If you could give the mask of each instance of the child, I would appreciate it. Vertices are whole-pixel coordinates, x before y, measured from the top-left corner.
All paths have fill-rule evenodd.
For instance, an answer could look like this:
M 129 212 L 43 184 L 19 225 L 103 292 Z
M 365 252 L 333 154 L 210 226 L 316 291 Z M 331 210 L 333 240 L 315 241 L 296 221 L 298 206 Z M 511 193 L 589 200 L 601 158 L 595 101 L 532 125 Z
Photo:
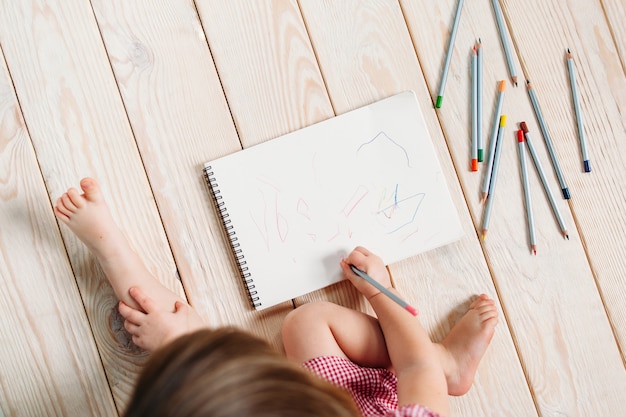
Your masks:
M 306 304 L 292 311 L 283 322 L 283 343 L 287 356 L 323 377 L 347 389 L 351 394 L 364 415 L 381 414 L 398 408 L 399 415 L 419 415 L 430 416 L 428 409 L 448 416 L 448 395 L 463 395 L 471 387 L 476 369 L 493 335 L 498 319 L 494 301 L 483 294 L 473 301 L 467 312 L 441 343 L 433 343 L 417 318 L 413 316 L 385 295 L 352 272 L 350 264 L 364 271 L 393 292 L 388 272 L 381 259 L 363 247 L 357 247 L 341 264 L 344 275 L 369 301 L 377 315 L 377 319 L 363 313 L 325 302 Z
M 377 318 L 329 303 L 313 303 L 297 308 L 286 317 L 282 331 L 285 350 L 288 357 L 350 393 L 354 402 L 345 396 L 345 392 L 325 383 L 281 357 L 264 342 L 235 329 L 209 330 L 199 315 L 181 299 L 156 281 L 133 251 L 112 218 L 96 181 L 86 177 L 80 183 L 83 194 L 71 187 L 55 204 L 55 213 L 96 256 L 120 301 L 119 309 L 135 344 L 154 353 L 140 378 L 126 415 L 183 416 L 288 415 L 311 416 L 359 414 L 354 401 L 363 415 L 408 416 L 449 415 L 448 395 L 463 395 L 470 387 L 477 367 L 492 337 L 497 321 L 497 311 L 493 301 L 483 294 L 471 304 L 469 310 L 441 343 L 433 343 L 417 319 L 352 272 L 349 266 L 353 264 L 392 290 L 389 275 L 380 258 L 363 248 L 356 248 L 340 265 L 346 278 L 368 299 L 377 314 Z

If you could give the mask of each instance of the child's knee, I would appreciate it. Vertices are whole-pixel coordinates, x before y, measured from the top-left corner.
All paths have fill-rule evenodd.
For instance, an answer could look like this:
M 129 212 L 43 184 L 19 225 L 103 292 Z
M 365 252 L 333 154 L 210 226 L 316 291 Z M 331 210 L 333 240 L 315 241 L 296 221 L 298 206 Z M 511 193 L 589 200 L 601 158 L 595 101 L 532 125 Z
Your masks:
M 289 312 L 283 321 L 281 331 L 283 342 L 287 339 L 291 340 L 300 338 L 300 335 L 308 333 L 314 329 L 327 325 L 327 318 L 332 309 L 333 303 L 321 301 L 319 302 L 313 302 L 305 304 Z
M 305 304 L 295 309 L 288 313 L 283 322 L 283 332 L 286 328 L 289 331 L 305 327 L 310 324 L 319 324 L 320 320 L 325 316 L 332 305 L 332 303 L 322 301 L 318 302 L 313 302 Z

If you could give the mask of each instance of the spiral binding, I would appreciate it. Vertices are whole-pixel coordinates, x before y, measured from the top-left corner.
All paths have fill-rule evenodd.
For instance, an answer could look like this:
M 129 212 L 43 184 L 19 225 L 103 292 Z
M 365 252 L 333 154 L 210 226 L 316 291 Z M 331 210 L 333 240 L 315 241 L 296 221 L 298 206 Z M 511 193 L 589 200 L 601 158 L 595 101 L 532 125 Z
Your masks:
M 240 274 L 241 279 L 245 285 L 248 296 L 252 306 L 256 308 L 261 306 L 260 298 L 253 282 L 253 279 L 247 265 L 244 254 L 239 242 L 227 209 L 221 195 L 218 184 L 211 166 L 206 166 L 203 170 L 205 180 L 210 189 L 214 204 L 220 217 L 231 246 Z

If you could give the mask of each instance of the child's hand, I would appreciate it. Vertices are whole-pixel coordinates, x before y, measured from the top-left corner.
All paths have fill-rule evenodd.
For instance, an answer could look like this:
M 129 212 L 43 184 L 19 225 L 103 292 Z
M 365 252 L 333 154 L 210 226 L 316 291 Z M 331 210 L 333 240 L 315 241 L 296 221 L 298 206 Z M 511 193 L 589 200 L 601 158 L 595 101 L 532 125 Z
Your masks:
M 191 306 L 179 301 L 174 304 L 174 312 L 160 309 L 153 300 L 146 295 L 140 288 L 133 287 L 128 290 L 131 296 L 139 305 L 143 311 L 137 310 L 120 301 L 119 308 L 120 313 L 126 320 L 124 326 L 131 336 L 134 343 L 145 350 L 153 351 L 182 335 L 205 327 L 203 320 Z
M 384 264 L 380 258 L 365 248 L 361 247 L 356 247 L 346 258 L 342 260 L 340 264 L 343 271 L 344 275 L 368 300 L 380 292 L 379 290 L 357 275 L 350 269 L 350 264 L 366 273 L 387 288 L 391 288 L 391 282 L 389 274 Z

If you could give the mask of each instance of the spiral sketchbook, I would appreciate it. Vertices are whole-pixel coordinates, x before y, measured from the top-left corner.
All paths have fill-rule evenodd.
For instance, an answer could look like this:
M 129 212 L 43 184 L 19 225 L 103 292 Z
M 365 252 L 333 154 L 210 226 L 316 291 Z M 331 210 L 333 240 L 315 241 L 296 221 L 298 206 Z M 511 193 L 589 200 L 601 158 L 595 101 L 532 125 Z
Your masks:
M 457 240 L 462 236 L 462 228 L 422 114 L 413 92 L 406 92 L 204 164 L 204 175 L 224 227 L 251 303 L 256 309 L 264 309 L 343 280 L 339 263 L 355 246 L 364 246 L 380 256 L 387 265 Z

